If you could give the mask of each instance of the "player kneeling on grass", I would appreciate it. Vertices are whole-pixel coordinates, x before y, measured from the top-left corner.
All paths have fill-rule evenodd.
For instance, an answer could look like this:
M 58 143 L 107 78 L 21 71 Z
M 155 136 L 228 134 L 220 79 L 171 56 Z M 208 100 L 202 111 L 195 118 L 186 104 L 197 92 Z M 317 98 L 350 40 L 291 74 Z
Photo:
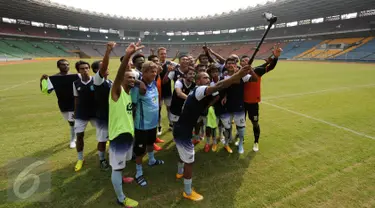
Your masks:
M 220 90 L 227 88 L 234 82 L 239 80 L 250 72 L 253 73 L 250 66 L 246 66 L 227 79 L 219 82 L 212 86 L 210 86 L 210 78 L 208 74 L 203 72 L 199 73 L 196 79 L 196 83 L 197 87 L 191 91 L 186 100 L 180 117 L 173 130 L 174 141 L 176 142 L 176 146 L 179 154 L 180 159 L 178 163 L 178 168 L 176 178 L 184 178 L 184 189 L 183 196 L 188 199 L 195 201 L 199 201 L 203 199 L 203 196 L 192 190 L 192 165 L 193 167 L 195 153 L 192 141 L 192 131 L 198 120 L 202 111 L 206 110 L 212 101 L 213 97 L 210 95 Z
M 88 62 L 82 61 L 78 61 L 75 66 L 77 70 L 81 75 L 81 79 L 76 80 L 73 84 L 73 91 L 75 98 L 75 132 L 77 136 L 76 147 L 78 154 L 78 160 L 75 167 L 75 171 L 81 170 L 83 163 L 84 136 L 84 132 L 89 121 L 92 126 L 96 127 L 96 119 L 95 96 L 93 78 L 89 75 L 90 66 Z M 97 132 L 97 138 L 98 142 L 106 142 L 106 138 L 102 138 L 98 137 L 98 130 Z
M 123 59 L 111 88 L 109 99 L 109 121 L 108 125 L 110 144 L 109 152 L 110 164 L 112 167 L 112 172 L 111 179 L 117 198 L 117 203 L 126 207 L 134 207 L 138 206 L 138 202 L 125 196 L 122 189 L 122 171 L 126 165 L 126 161 L 130 160 L 133 152 L 134 132 L 133 107 L 130 92 L 131 88 L 134 87 L 135 81 L 135 76 L 128 65 L 131 56 L 137 51 L 143 48 L 145 46 L 140 46 L 140 41 L 136 44 L 132 43 L 126 48 L 126 54 Z
M 159 66 L 152 62 L 148 62 L 142 65 L 142 80 L 145 84 L 147 88 L 145 93 L 140 92 L 138 87 L 133 88 L 131 91 L 132 101 L 136 105 L 135 114 L 135 137 L 134 152 L 136 155 L 136 173 L 135 178 L 138 184 L 142 186 L 146 186 L 147 182 L 143 176 L 142 161 L 147 149 L 149 160 L 148 165 L 152 166 L 164 164 L 164 161 L 160 160 L 156 160 L 154 156 L 154 148 L 153 146 L 156 140 L 159 112 L 159 96 L 157 86 L 155 80 Z

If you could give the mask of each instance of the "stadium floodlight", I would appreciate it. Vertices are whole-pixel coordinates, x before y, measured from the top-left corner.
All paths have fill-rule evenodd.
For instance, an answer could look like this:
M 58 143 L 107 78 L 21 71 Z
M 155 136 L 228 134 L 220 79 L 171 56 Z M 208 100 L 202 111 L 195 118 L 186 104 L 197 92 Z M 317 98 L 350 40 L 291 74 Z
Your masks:
M 255 58 L 255 57 L 259 50 L 264 40 L 271 28 L 274 23 L 276 23 L 277 19 L 278 18 L 271 13 L 269 12 L 264 12 L 262 15 L 269 23 L 267 28 L 261 40 L 257 46 L 251 58 L 248 63 L 250 65 L 252 64 Z

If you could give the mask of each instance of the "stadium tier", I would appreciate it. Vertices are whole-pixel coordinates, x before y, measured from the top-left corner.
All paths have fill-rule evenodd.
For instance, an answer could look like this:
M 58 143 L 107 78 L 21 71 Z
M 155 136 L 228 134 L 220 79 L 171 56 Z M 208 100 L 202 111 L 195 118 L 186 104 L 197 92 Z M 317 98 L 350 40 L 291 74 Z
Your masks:
M 172 57 L 178 52 L 189 53 L 196 57 L 202 53 L 202 47 L 206 42 L 210 48 L 224 57 L 228 57 L 230 54 L 245 55 L 252 55 L 267 25 L 257 12 L 262 11 L 245 9 L 229 14 L 217 15 L 213 17 L 177 20 L 170 21 L 166 20 L 146 20 L 119 18 L 102 14 L 83 13 L 72 8 L 63 9 L 49 1 L 27 1 L 15 0 L 8 4 L 1 3 L 0 11 L 8 17 L 1 19 L 0 28 L 0 61 L 5 58 L 66 57 L 78 56 L 83 58 L 102 57 L 105 51 L 105 42 L 110 41 L 118 42 L 118 47 L 114 49 L 113 56 L 122 56 L 126 44 L 141 39 L 146 46 L 141 52 L 148 55 L 151 48 L 166 47 L 169 51 L 167 56 Z M 285 2 L 275 2 L 272 10 L 278 14 L 278 22 L 272 28 L 255 58 L 264 59 L 269 55 L 274 44 L 278 43 L 285 49 L 280 58 L 289 60 L 300 59 L 354 61 L 372 61 L 374 50 L 373 31 L 375 20 L 374 10 L 368 9 L 373 5 L 368 2 L 362 1 L 354 3 L 346 0 L 346 6 L 342 6 L 337 0 L 328 3 L 336 9 L 335 14 L 330 11 L 321 11 L 319 6 L 310 5 L 308 9 L 317 12 L 302 12 L 293 5 L 301 4 L 295 0 Z M 25 17 L 23 11 L 27 11 L 28 15 L 39 22 L 33 22 Z M 296 14 L 288 13 L 293 7 Z M 355 10 L 350 10 L 348 5 L 352 6 Z M 344 12 L 341 16 L 337 12 Z M 118 28 L 116 29 L 102 29 L 104 28 Z M 11 9 L 20 8 L 16 11 Z
M 372 54 L 375 53 L 375 39 L 370 38 L 356 38 L 325 40 L 314 40 L 292 41 L 288 40 L 276 41 L 272 41 L 264 43 L 257 54 L 256 58 L 263 59 L 270 55 L 272 48 L 275 44 L 280 44 L 284 51 L 280 58 L 289 60 L 298 59 L 340 60 L 357 61 L 373 61 Z M 83 58 L 96 57 L 102 57 L 105 52 L 105 43 L 83 42 L 64 42 L 33 39 L 16 39 L 4 39 L 0 40 L 0 53 L 3 60 L 4 57 L 13 58 L 58 57 L 70 57 L 79 56 Z M 245 55 L 252 55 L 257 44 L 255 41 L 254 43 L 229 43 L 207 44 L 211 49 L 227 58 L 230 54 L 236 54 L 240 56 Z M 151 47 L 156 51 L 158 47 L 167 47 L 169 57 L 175 56 L 176 52 L 189 53 L 196 57 L 203 53 L 202 46 L 197 44 L 185 45 L 175 44 L 171 45 L 153 44 L 148 44 L 141 52 L 149 56 Z M 113 57 L 119 57 L 123 55 L 126 44 L 119 43 L 113 52 Z
M 318 24 L 312 24 L 300 25 L 293 27 L 288 27 L 281 25 L 272 29 L 268 37 L 270 38 L 274 38 L 294 36 L 309 36 L 321 33 L 346 31 L 365 30 L 371 28 L 374 20 L 374 16 L 366 16 L 358 18 L 346 20 L 329 21 Z M 53 28 L 36 27 L 25 25 L 0 23 L 0 34 L 5 35 L 26 35 L 40 37 L 65 38 L 73 39 L 88 40 L 118 41 L 124 39 L 118 34 L 102 33 L 87 31 L 72 30 L 65 30 Z M 144 36 L 143 41 L 149 43 L 157 43 L 180 42 L 188 43 L 217 42 L 228 42 L 249 40 L 258 39 L 261 37 L 264 31 L 264 25 L 262 29 L 248 28 L 249 29 L 242 28 L 234 33 L 228 33 L 228 32 L 220 34 L 190 35 L 181 35 L 168 36 L 165 32 L 157 35 L 149 34 Z M 128 31 L 123 31 L 125 36 L 137 38 L 140 37 L 140 32 Z
M 341 55 L 335 58 L 337 60 L 346 60 L 350 61 L 357 60 L 369 60 L 367 61 L 373 60 L 372 56 L 375 52 L 375 39 L 373 39 L 371 40 L 365 44 L 352 50 L 347 53 Z
M 331 59 L 335 59 L 335 57 L 342 57 L 338 59 L 335 60 L 345 60 L 341 58 L 347 53 L 360 48 L 367 45 L 374 38 L 370 37 L 366 37 L 366 38 L 361 37 L 359 38 L 342 38 L 330 40 L 325 40 L 313 47 L 303 52 L 295 57 L 295 58 L 300 59 L 318 59 L 322 60 Z M 355 60 L 360 60 L 361 56 L 359 58 Z
M 308 41 L 303 41 L 291 42 L 287 44 L 284 48 L 284 52 L 281 56 L 282 59 L 291 59 L 304 52 L 310 49 L 321 42 L 320 40 L 310 40 Z
M 45 57 L 71 57 L 76 55 L 70 53 L 65 48 L 61 47 L 59 43 L 55 44 L 51 42 L 44 41 L 30 40 L 4 39 L 0 41 L 0 54 L 4 57 L 13 58 L 11 57 L 22 58 Z

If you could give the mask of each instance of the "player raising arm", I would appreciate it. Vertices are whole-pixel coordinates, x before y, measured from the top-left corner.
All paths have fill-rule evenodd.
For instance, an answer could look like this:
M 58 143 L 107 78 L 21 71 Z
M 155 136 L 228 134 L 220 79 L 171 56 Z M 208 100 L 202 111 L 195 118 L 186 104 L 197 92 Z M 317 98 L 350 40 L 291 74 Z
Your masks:
M 109 169 L 109 165 L 105 158 L 105 154 L 106 142 L 108 139 L 108 117 L 109 107 L 108 100 L 110 89 L 112 85 L 112 81 L 107 78 L 109 74 L 108 67 L 110 54 L 117 43 L 112 42 L 108 42 L 106 50 L 103 60 L 95 62 L 93 63 L 97 63 L 98 70 L 95 73 L 94 78 L 93 76 L 94 82 L 94 87 L 96 111 L 96 126 L 98 134 L 98 144 L 97 148 L 100 161 L 100 167 L 105 170 Z M 92 65 L 93 71 L 95 66 Z
M 227 79 L 218 82 L 214 85 L 210 87 L 210 78 L 208 74 L 204 72 L 202 72 L 197 75 L 196 82 L 197 87 L 190 92 L 184 104 L 180 117 L 173 130 L 173 134 L 180 159 L 178 163 L 178 171 L 175 178 L 180 178 L 184 177 L 184 189 L 183 196 L 188 199 L 195 201 L 199 201 L 203 199 L 203 196 L 192 190 L 192 166 L 194 162 L 194 146 L 192 142 L 192 131 L 197 122 L 199 117 L 204 110 L 207 109 L 213 97 L 211 95 L 216 92 L 224 89 L 228 87 L 250 73 L 254 73 L 249 65 L 241 69 Z
M 253 151 L 259 151 L 259 147 L 260 127 L 258 122 L 259 120 L 259 103 L 261 100 L 261 77 L 265 74 L 269 72 L 274 69 L 278 61 L 278 58 L 281 54 L 282 50 L 278 43 L 272 52 L 274 57 L 267 59 L 265 64 L 261 65 L 262 66 L 255 67 L 254 71 L 259 77 L 258 81 L 245 83 L 244 88 L 244 101 L 245 111 L 252 123 L 253 128 L 254 138 Z M 248 63 L 250 59 L 247 55 L 241 58 L 241 65 Z
M 122 171 L 126 165 L 126 161 L 131 159 L 133 151 L 134 124 L 132 108 L 132 100 L 130 94 L 130 89 L 135 85 L 135 74 L 130 70 L 129 63 L 130 57 L 136 52 L 145 47 L 138 42 L 137 44 L 132 43 L 127 47 L 125 56 L 123 58 L 110 92 L 109 101 L 109 119 L 108 130 L 110 143 L 109 152 L 110 165 L 112 166 L 112 172 L 111 179 L 117 198 L 117 202 L 121 205 L 127 207 L 134 207 L 138 206 L 138 202 L 129 198 L 124 195 L 122 187 Z

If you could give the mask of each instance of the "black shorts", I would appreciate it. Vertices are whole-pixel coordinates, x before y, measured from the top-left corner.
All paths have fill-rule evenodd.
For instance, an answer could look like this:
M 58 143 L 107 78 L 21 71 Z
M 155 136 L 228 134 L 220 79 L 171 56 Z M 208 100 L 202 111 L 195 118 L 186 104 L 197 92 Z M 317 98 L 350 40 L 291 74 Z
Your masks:
M 253 122 L 258 122 L 259 118 L 259 104 L 257 103 L 245 103 L 245 113 L 248 114 L 249 119 Z
M 146 146 L 153 146 L 156 140 L 157 130 L 157 128 L 153 128 L 155 129 L 145 130 L 141 130 L 135 129 L 135 137 L 134 152 L 136 156 L 141 156 L 145 154 L 146 152 Z

